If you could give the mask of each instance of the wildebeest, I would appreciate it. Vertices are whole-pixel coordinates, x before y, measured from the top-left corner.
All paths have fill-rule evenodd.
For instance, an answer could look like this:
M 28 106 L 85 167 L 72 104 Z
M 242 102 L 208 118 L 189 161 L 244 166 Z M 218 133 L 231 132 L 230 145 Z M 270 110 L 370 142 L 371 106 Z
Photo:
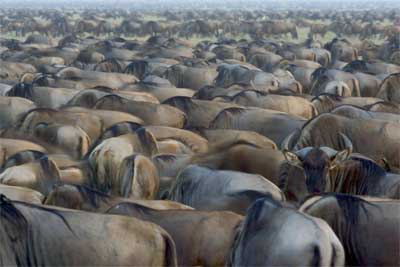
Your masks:
M 79 112 L 72 112 L 61 110 L 50 109 L 44 108 L 39 108 L 30 110 L 22 116 L 20 120 L 16 125 L 16 130 L 23 134 L 29 135 L 33 135 L 35 127 L 40 123 L 61 123 L 64 125 L 68 125 L 79 126 L 90 138 L 90 140 L 96 140 L 98 136 L 100 136 L 101 132 L 103 129 L 103 123 L 102 119 L 98 116 L 89 113 Z M 11 134 L 15 134 L 12 130 Z
M 78 93 L 78 90 L 66 88 L 58 88 L 55 91 L 54 88 L 48 87 L 35 86 L 30 84 L 19 83 L 5 93 L 6 96 L 15 97 L 22 97 L 30 100 L 37 104 L 38 107 L 45 108 L 58 108 L 64 105 L 73 98 L 74 95 Z
M 9 199 L 16 201 L 20 201 L 37 204 L 42 204 L 42 203 L 44 199 L 44 195 L 37 191 L 24 187 L 14 186 L 10 186 L 2 184 L 0 184 L 0 194 L 4 195 L 5 196 Z
M 186 122 L 186 115 L 179 110 L 173 107 L 166 105 L 157 104 L 138 101 L 129 100 L 116 95 L 109 95 L 101 98 L 97 101 L 93 107 L 95 109 L 111 110 L 125 112 L 133 115 L 138 117 L 143 120 L 146 124 L 151 125 L 157 125 L 174 127 L 179 128 L 183 128 Z
M 106 139 L 94 148 L 87 156 L 90 164 L 95 174 L 91 182 L 93 186 L 98 189 L 107 192 L 110 190 L 117 195 L 127 197 L 135 193 L 132 189 L 137 185 L 144 185 L 143 182 L 145 182 L 150 188 L 146 186 L 137 188 L 139 191 L 144 190 L 150 190 L 146 196 L 151 198 L 158 189 L 158 174 L 151 162 L 145 157 L 150 157 L 158 152 L 158 148 L 154 137 L 150 132 L 143 128 L 139 128 L 137 131 L 116 137 Z M 137 181 L 142 177 L 144 181 Z
M 359 118 L 360 119 L 372 119 L 385 121 L 400 122 L 400 115 L 386 112 L 369 111 L 362 107 L 359 107 L 351 105 L 341 105 L 336 108 L 332 110 L 331 111 L 330 113 L 339 115 L 355 119 Z
M 8 159 L 19 152 L 28 150 L 42 152 L 44 153 L 48 151 L 42 146 L 35 143 L 23 140 L 7 138 L 0 138 L 0 166 L 3 166 Z
M 219 143 L 209 149 L 207 153 L 193 155 L 189 161 L 190 162 L 201 166 L 205 166 L 213 169 L 232 170 L 261 175 L 277 185 L 279 184 L 279 172 L 281 164 L 284 162 L 285 158 L 282 152 L 273 147 L 260 145 L 234 138 L 233 141 L 230 141 Z
M 33 132 L 33 136 L 37 138 L 43 142 L 49 144 L 58 148 L 66 154 L 78 159 L 84 156 L 89 150 L 91 142 L 90 138 L 83 129 L 78 126 L 66 125 L 61 125 L 54 123 L 49 124 L 44 122 L 36 124 Z
M 143 101 L 148 102 L 159 103 L 158 99 L 152 95 L 148 93 L 142 92 L 136 92 L 121 90 L 113 90 L 109 88 L 101 87 L 95 87 L 95 89 L 87 89 L 81 90 L 72 97 L 66 104 L 68 106 L 79 106 L 89 108 L 93 107 L 97 100 L 106 95 L 111 95 L 115 94 L 125 98 L 137 101 Z
M 60 174 L 59 169 L 53 160 L 49 159 L 46 155 L 37 160 L 17 166 L 13 166 L 5 169 L 0 175 L 0 183 L 5 185 L 18 186 L 29 188 L 38 191 L 46 196 L 50 191 L 52 187 L 60 182 Z
M 309 119 L 317 115 L 317 111 L 311 102 L 306 99 L 300 97 L 290 96 L 285 96 L 272 94 L 268 94 L 260 91 L 246 90 L 234 95 L 232 98 L 232 102 L 240 105 L 252 107 L 257 107 L 265 109 L 268 109 L 285 112 L 289 114 Z
M 17 97 L 12 97 L 0 96 L 0 129 L 8 128 L 13 127 L 26 112 L 37 107 L 36 104 L 29 100 Z
M 345 148 L 341 151 L 337 151 L 329 147 L 324 146 L 318 147 L 306 147 L 292 152 L 288 150 L 287 142 L 284 145 L 284 154 L 288 162 L 282 165 L 280 180 L 280 186 L 290 200 L 301 200 L 309 194 L 315 193 L 328 192 L 350 193 L 360 195 L 366 195 L 393 198 L 400 198 L 400 176 L 386 172 L 384 169 L 371 159 L 356 154 L 352 155 L 353 147 L 350 140 L 344 135 L 340 134 L 343 143 Z
M 247 131 L 227 129 L 195 129 L 198 133 L 207 139 L 211 146 L 216 146 L 221 143 L 221 139 L 222 140 L 227 143 L 229 142 L 232 143 L 239 142 L 243 141 L 243 143 L 252 144 L 260 148 L 268 148 L 277 149 L 277 145 L 270 139 L 255 132 L 251 131 Z
M 0 232 L 1 240 L 0 261 L 6 265 L 45 266 L 77 265 L 81 266 L 106 265 L 155 266 L 177 266 L 175 243 L 165 230 L 153 224 L 128 217 L 81 212 L 43 206 L 8 200 L 4 195 L 0 195 Z M 76 256 L 85 251 L 85 257 Z M 44 232 L 51 232 L 51 235 L 43 235 Z M 44 250 L 36 248 L 47 248 Z
M 58 265 L 77 265 L 84 262 L 61 261 L 65 258 L 74 260 L 76 251 L 89 255 L 84 264 L 101 265 L 162 265 L 160 253 L 169 254 L 149 233 L 147 240 L 115 233 L 97 228 L 93 214 L 112 210 L 155 222 L 169 229 L 178 243 L 178 265 L 224 265 L 236 226 L 239 234 L 242 226 L 237 223 L 245 212 L 258 198 L 272 195 L 278 210 L 297 214 L 279 219 L 278 227 L 268 235 L 261 233 L 241 244 L 248 247 L 228 264 L 253 265 L 338 265 L 344 262 L 337 259 L 325 235 L 330 229 L 308 227 L 319 221 L 283 207 L 298 207 L 301 201 L 316 193 L 342 193 L 378 198 L 400 198 L 400 113 L 399 92 L 400 32 L 397 6 L 388 0 L 376 2 L 302 1 L 301 6 L 293 1 L 276 1 L 271 5 L 264 1 L 230 1 L 228 5 L 214 1 L 187 0 L 173 3 L 145 1 L 106 3 L 95 9 L 90 4 L 59 7 L 55 4 L 40 3 L 21 5 L 7 1 L 0 11 L 0 190 L 12 199 L 70 209 L 70 213 L 87 215 L 88 219 L 76 221 L 81 229 L 94 228 L 86 233 L 86 249 L 74 249 L 74 238 L 66 234 L 61 224 L 48 229 L 62 244 Z M 29 250 L 35 261 L 30 265 L 42 265 L 40 255 L 54 255 L 52 241 Z M 130 262 L 117 255 L 121 249 L 154 258 L 154 262 Z M 0 251 L 14 258 L 16 242 L 1 243 Z M 50 240 L 45 221 L 41 219 L 40 239 Z M 302 248 L 309 238 L 320 247 Z M 145 251 L 135 250 L 138 243 L 152 247 Z M 270 243 L 276 245 L 278 253 L 266 251 Z M 265 216 L 260 216 L 265 223 L 272 221 L 273 214 Z M 296 232 L 305 234 L 301 239 L 290 238 Z M 97 243 L 106 249 L 96 254 Z M 263 261 L 268 256 L 275 257 L 276 261 Z M 117 224 L 134 224 L 129 220 Z M 319 239 L 312 236 L 324 232 Z
M 179 265 L 186 266 L 221 266 L 225 264 L 229 249 L 233 241 L 236 227 L 242 221 L 242 216 L 236 214 L 232 212 L 222 211 L 173 210 L 156 210 L 134 203 L 120 203 L 108 210 L 107 214 L 125 215 L 152 222 L 160 226 L 168 232 L 176 243 L 178 261 Z
M 327 222 L 342 243 L 346 254 L 346 266 L 396 266 L 400 264 L 400 238 L 400 204 L 399 200 L 372 198 L 363 198 L 351 195 L 337 194 L 325 194 L 327 195 L 316 196 L 306 199 L 299 210 L 313 216 L 320 218 Z
M 381 102 L 381 99 L 373 97 L 344 97 L 334 94 L 327 93 L 323 93 L 311 99 L 312 103 L 317 110 L 319 114 L 321 113 L 328 112 L 337 107 L 343 105 L 353 105 L 363 107 L 368 105 L 372 105 L 376 103 Z
M 289 135 L 292 132 L 301 128 L 306 121 L 304 118 L 277 111 L 267 109 L 255 108 L 228 108 L 221 111 L 210 124 L 210 128 L 215 129 L 229 129 L 253 131 L 265 136 L 273 141 L 277 144 L 281 144 L 285 136 Z
M 349 118 L 334 114 L 324 113 L 308 121 L 294 138 L 292 143 L 294 148 L 298 149 L 310 146 L 325 146 L 337 149 L 343 149 L 340 133 L 344 134 L 351 140 L 354 152 L 360 153 L 378 162 L 383 159 L 387 160 L 389 164 L 395 168 L 400 168 L 400 155 L 398 152 L 400 149 L 400 144 L 398 141 L 400 138 L 400 124 L 396 122 L 376 120 L 369 120 L 354 118 Z
M 312 73 L 313 83 L 311 89 L 310 94 L 314 95 L 318 95 L 322 93 L 330 93 L 329 91 L 332 86 L 330 83 L 335 82 L 340 82 L 345 83 L 340 87 L 346 87 L 347 92 L 338 95 L 353 96 L 360 96 L 360 87 L 358 79 L 354 75 L 350 73 L 339 70 L 334 69 L 318 68 Z M 339 90 L 333 93 L 339 93 Z
M 400 72 L 398 72 L 390 75 L 383 80 L 380 86 L 379 91 L 376 96 L 383 99 L 383 100 L 395 103 L 400 104 L 400 96 L 398 88 L 399 88 L 400 84 Z
M 91 188 L 87 186 L 66 184 L 55 186 L 47 196 L 43 204 L 56 206 L 71 209 L 103 213 L 120 203 L 134 203 L 158 210 L 164 210 L 171 209 L 175 210 L 180 209 L 193 209 L 190 207 L 176 202 L 164 200 L 155 200 L 131 199 L 112 196 L 103 192 Z
M 211 85 L 218 74 L 216 70 L 211 68 L 199 68 L 189 67 L 181 65 L 175 65 L 168 68 L 163 75 L 166 78 L 174 85 L 179 88 L 179 87 L 188 88 L 192 89 L 197 90 L 204 86 Z
M 190 165 L 180 172 L 167 195 L 167 199 L 177 201 L 190 206 L 196 209 L 203 210 L 228 210 L 243 214 L 248 206 L 256 199 L 266 195 L 270 195 L 275 199 L 279 201 L 285 199 L 279 188 L 262 176 L 231 171 L 214 170 L 207 168 L 194 165 Z
M 267 197 L 256 200 L 247 211 L 245 220 L 238 229 L 232 246 L 227 264 L 227 266 L 342 266 L 344 263 L 344 251 L 341 243 L 325 221 L 301 213 L 291 208 L 286 208 L 280 203 Z
M 231 103 L 225 103 L 194 99 L 187 97 L 178 96 L 166 100 L 162 104 L 167 104 L 179 109 L 186 114 L 188 127 L 200 127 L 209 128 L 210 124 L 217 115 L 223 110 L 229 108 L 238 107 L 238 105 Z

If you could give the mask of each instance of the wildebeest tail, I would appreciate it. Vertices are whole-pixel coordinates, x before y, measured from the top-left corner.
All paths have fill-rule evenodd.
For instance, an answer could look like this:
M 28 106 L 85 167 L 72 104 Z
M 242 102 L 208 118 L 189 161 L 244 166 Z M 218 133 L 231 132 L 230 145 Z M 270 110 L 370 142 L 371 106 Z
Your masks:
M 165 232 L 161 234 L 162 235 L 165 242 L 165 255 L 164 266 L 178 266 L 177 256 L 175 243 L 174 242 L 171 236 Z
M 345 260 L 345 254 L 344 249 L 342 245 L 336 236 L 335 235 L 335 240 L 333 240 L 332 245 L 332 256 L 330 266 L 335 267 L 344 266 Z
M 225 261 L 225 265 L 226 267 L 230 267 L 233 266 L 234 262 L 235 254 L 237 247 L 238 249 L 241 234 L 244 226 L 244 221 L 240 221 L 235 227 L 234 232 L 235 230 L 234 238 L 231 245 L 230 249 L 226 257 Z
M 313 256 L 310 266 L 320 266 L 321 262 L 321 253 L 319 248 L 316 244 L 314 247 L 313 245 Z

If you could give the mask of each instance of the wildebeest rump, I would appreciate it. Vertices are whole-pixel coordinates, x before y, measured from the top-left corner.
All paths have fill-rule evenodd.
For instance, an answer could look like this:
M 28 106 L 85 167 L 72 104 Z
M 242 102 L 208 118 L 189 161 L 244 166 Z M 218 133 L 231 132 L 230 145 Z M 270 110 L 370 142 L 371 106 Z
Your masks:
M 60 209 L 20 202 L 11 201 L 0 195 L 1 222 L 0 227 L 0 234 L 2 240 L 0 254 L 0 262 L 5 265 L 42 266 L 76 265 L 83 266 L 104 265 L 171 266 L 177 266 L 175 245 L 170 236 L 163 230 L 155 225 L 135 219 L 126 217 L 73 211 L 64 209 Z M 43 235 L 44 232 L 51 232 L 51 235 Z M 153 242 L 148 243 L 149 239 Z
M 382 199 L 363 199 L 352 195 L 336 194 L 328 194 L 326 195 L 312 197 L 306 200 L 300 208 L 301 211 L 311 215 L 325 220 L 332 228 L 342 243 L 346 253 L 346 265 L 351 266 L 395 266 L 400 264 L 400 243 L 399 239 L 400 231 L 400 203 L 398 200 Z

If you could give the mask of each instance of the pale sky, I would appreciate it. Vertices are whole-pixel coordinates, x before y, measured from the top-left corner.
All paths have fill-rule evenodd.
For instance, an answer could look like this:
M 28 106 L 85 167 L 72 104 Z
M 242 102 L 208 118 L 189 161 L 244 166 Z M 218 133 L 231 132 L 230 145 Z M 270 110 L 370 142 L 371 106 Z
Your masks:
M 10 7 L 17 8 L 26 7 L 37 8 L 50 7 L 52 8 L 65 6 L 73 8 L 76 7 L 88 7 L 125 8 L 160 8 L 164 9 L 173 8 L 217 8 L 238 8 L 242 7 L 260 9 L 258 8 L 273 9 L 287 8 L 292 9 L 319 9 L 324 8 L 331 9 L 333 8 L 338 9 L 342 8 L 355 9 L 395 8 L 400 9 L 400 0 L 0 0 L 0 8 Z

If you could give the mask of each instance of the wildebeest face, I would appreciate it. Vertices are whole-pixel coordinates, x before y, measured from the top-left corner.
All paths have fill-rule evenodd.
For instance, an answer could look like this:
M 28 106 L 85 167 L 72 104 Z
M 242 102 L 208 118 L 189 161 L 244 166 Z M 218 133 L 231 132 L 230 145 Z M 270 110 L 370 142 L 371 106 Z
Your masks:
M 307 189 L 309 193 L 319 193 L 327 191 L 326 186 L 330 176 L 330 171 L 336 168 L 340 162 L 347 159 L 351 152 L 348 148 L 339 152 L 337 152 L 331 149 L 327 150 L 327 148 L 306 148 L 296 152 L 284 151 L 284 154 L 289 164 L 296 166 L 302 169 L 306 179 L 306 183 Z M 331 153 L 334 151 L 335 153 Z

